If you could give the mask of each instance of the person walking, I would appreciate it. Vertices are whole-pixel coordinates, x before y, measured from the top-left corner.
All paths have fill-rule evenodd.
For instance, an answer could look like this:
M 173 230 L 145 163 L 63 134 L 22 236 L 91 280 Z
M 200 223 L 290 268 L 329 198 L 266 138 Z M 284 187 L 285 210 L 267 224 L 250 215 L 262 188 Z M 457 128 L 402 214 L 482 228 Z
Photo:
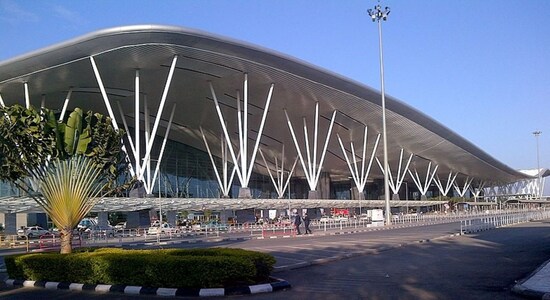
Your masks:
M 304 215 L 303 219 L 304 223 L 305 231 L 306 236 L 308 234 L 312 234 L 312 232 L 310 228 L 309 229 L 310 221 L 311 221 L 307 213 L 307 211 Z
M 302 219 L 300 215 L 297 212 L 295 215 L 294 222 L 295 228 L 298 236 L 299 235 L 301 234 L 300 229 L 300 224 L 302 223 Z

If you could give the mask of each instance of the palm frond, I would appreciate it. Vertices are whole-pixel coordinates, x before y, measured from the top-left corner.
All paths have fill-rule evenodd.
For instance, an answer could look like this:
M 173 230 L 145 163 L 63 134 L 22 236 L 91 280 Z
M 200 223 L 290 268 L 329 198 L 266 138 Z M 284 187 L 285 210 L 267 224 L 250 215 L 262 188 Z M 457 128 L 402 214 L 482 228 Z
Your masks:
M 44 209 L 58 228 L 74 228 L 82 218 L 86 216 L 97 202 L 99 198 L 97 196 L 105 186 L 105 183 L 101 176 L 102 172 L 90 158 L 80 155 L 76 155 L 67 160 L 55 160 L 48 165 L 34 172 L 40 183 L 40 190 L 43 197 L 43 201 L 39 202 Z

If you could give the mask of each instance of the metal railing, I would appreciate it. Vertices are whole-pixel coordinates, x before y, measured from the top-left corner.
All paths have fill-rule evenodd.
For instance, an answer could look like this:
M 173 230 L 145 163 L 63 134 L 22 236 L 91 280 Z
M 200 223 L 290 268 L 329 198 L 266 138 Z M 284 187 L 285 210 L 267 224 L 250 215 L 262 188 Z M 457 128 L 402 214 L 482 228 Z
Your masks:
M 248 223 L 232 224 L 221 227 L 203 228 L 199 226 L 191 227 L 179 227 L 177 231 L 158 234 L 147 234 L 147 228 L 117 230 L 112 234 L 104 232 L 75 233 L 75 239 L 79 239 L 79 246 L 90 246 L 137 241 L 145 242 L 149 241 L 158 242 L 187 238 L 194 239 L 216 237 L 232 234 L 240 234 L 245 237 L 295 236 L 295 227 L 287 222 L 258 224 Z M 396 215 L 392 216 L 392 225 L 420 225 L 430 223 L 448 223 L 460 221 L 460 227 L 461 233 L 471 233 L 534 220 L 550 219 L 550 210 L 541 209 L 533 210 L 523 209 L 505 210 L 470 211 L 447 213 Z M 344 218 L 340 219 L 325 218 L 312 220 L 310 226 L 314 231 L 343 230 L 384 226 L 384 222 L 373 222 L 367 218 Z M 58 247 L 59 237 L 54 235 L 48 235 L 38 239 L 30 239 L 26 236 L 10 235 L 0 235 L 0 248 L 24 248 L 27 252 L 36 249 Z
M 535 211 L 529 211 L 509 212 L 498 215 L 491 215 L 463 220 L 461 220 L 461 234 L 468 233 L 473 233 L 505 226 L 529 222 L 529 221 L 546 219 L 550 218 L 550 210 L 539 210 Z

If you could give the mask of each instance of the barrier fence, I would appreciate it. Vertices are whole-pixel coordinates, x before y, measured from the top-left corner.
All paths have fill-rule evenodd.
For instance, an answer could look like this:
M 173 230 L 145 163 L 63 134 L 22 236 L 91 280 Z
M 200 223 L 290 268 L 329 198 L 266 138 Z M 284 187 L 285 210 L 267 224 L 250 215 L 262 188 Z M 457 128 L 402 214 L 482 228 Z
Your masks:
M 77 247 L 138 241 L 148 241 L 159 242 L 173 239 L 190 238 L 217 237 L 231 233 L 240 233 L 245 236 L 269 238 L 276 237 L 296 237 L 295 227 L 287 221 L 271 224 L 266 223 L 262 224 L 250 223 L 234 224 L 211 227 L 202 227 L 198 225 L 177 228 L 177 230 L 156 234 L 148 234 L 146 228 L 136 229 L 122 229 L 110 231 L 75 232 L 72 246 Z M 460 233 L 471 233 L 534 220 L 550 219 L 550 210 L 541 209 L 537 210 L 496 210 L 471 212 L 404 215 L 392 215 L 392 225 L 406 224 L 447 223 L 460 221 Z M 9 235 L 0 235 L 0 248 L 24 248 L 27 252 L 37 249 L 54 249 L 59 248 L 59 235 L 48 234 L 36 239 L 31 239 L 25 236 Z M 384 221 L 373 221 L 368 218 L 323 218 L 312 220 L 310 226 L 314 231 L 340 230 L 384 226 Z
M 524 212 L 512 212 L 499 215 L 492 215 L 461 220 L 461 233 L 473 233 L 496 228 L 511 225 L 528 222 L 534 220 L 541 220 L 550 218 L 550 210 L 537 210 L 539 211 Z

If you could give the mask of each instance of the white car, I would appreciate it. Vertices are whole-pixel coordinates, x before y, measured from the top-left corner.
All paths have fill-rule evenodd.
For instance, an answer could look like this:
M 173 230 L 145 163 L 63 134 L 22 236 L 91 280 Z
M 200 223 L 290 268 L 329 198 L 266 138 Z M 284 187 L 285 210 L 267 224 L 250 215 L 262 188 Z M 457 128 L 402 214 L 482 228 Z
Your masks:
M 115 229 L 112 226 L 108 225 L 106 226 L 96 225 L 86 229 L 85 232 L 92 234 L 101 235 L 101 236 L 114 237 L 115 233 Z
M 17 232 L 19 236 L 26 236 L 30 238 L 34 237 L 38 237 L 47 234 L 51 234 L 50 231 L 46 230 L 39 226 L 32 226 L 23 229 L 19 229 Z
M 117 223 L 114 227 L 114 229 L 118 232 L 123 232 L 126 228 L 126 222 L 119 222 L 121 223 Z
M 164 223 L 160 226 L 152 226 L 148 228 L 147 234 L 151 235 L 162 234 L 173 234 L 178 232 L 178 229 L 172 225 L 168 223 Z

